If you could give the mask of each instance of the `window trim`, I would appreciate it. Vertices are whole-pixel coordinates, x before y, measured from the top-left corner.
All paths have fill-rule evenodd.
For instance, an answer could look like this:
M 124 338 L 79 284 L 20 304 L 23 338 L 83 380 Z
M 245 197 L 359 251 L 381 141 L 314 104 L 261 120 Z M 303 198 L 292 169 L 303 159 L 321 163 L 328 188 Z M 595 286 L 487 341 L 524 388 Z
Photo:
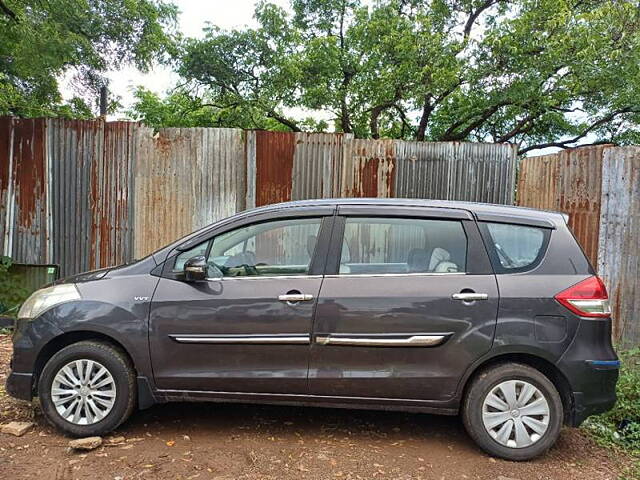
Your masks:
M 471 256 L 477 254 L 476 248 L 472 248 L 473 231 L 470 231 L 471 224 L 475 224 L 474 220 L 469 220 L 464 216 L 449 216 L 445 215 L 437 216 L 430 215 L 429 212 L 422 215 L 418 214 L 394 214 L 387 211 L 379 212 L 377 208 L 369 209 L 363 207 L 358 209 L 357 213 L 345 214 L 343 209 L 335 216 L 333 232 L 332 233 L 325 272 L 325 278 L 399 277 L 428 277 L 448 275 L 461 275 L 478 274 L 477 270 L 482 268 L 482 262 L 477 262 Z M 460 222 L 466 241 L 465 263 L 464 272 L 417 272 L 395 273 L 363 273 L 343 274 L 339 273 L 346 221 L 349 218 L 374 218 L 382 220 L 388 219 L 427 220 Z
M 287 215 L 279 215 L 273 216 L 271 211 L 262 215 L 245 218 L 238 221 L 225 224 L 223 228 L 217 228 L 208 232 L 208 235 L 199 237 L 200 242 L 189 244 L 190 249 L 202 243 L 209 242 L 205 255 L 208 257 L 216 237 L 240 228 L 245 228 L 264 223 L 291 220 L 317 218 L 320 222 L 315 248 L 306 274 L 294 275 L 280 275 L 248 276 L 209 278 L 205 280 L 210 281 L 252 279 L 274 279 L 322 277 L 326 265 L 329 240 L 332 232 L 334 215 L 326 211 L 322 213 L 318 210 L 312 211 L 307 210 L 298 212 L 289 211 Z M 183 253 L 187 249 L 174 248 L 169 254 L 163 263 L 161 277 L 164 278 L 182 281 L 180 272 L 174 272 L 173 267 L 177 256 Z
M 553 228 L 547 226 L 508 222 L 496 221 L 479 221 L 478 225 L 485 242 L 491 263 L 496 274 L 514 274 L 528 272 L 537 268 L 543 261 L 547 253 Z M 523 267 L 511 268 L 504 267 L 501 262 L 492 236 L 489 230 L 489 224 L 510 225 L 517 227 L 526 227 L 538 229 L 543 232 L 543 240 L 538 254 L 533 262 Z

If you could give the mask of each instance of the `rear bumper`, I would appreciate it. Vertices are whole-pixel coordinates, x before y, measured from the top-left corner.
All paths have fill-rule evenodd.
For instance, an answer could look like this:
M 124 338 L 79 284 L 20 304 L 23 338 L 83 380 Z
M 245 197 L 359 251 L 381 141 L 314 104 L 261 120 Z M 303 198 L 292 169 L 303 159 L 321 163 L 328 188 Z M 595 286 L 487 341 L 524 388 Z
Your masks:
M 582 387 L 581 391 L 573 391 L 573 408 L 569 420 L 570 425 L 576 427 L 590 416 L 606 412 L 612 408 L 616 402 L 616 385 L 619 373 L 620 362 L 616 360 L 602 361 L 584 360 L 584 375 L 587 380 L 582 382 Z
M 587 417 L 608 411 L 616 404 L 616 385 L 619 374 L 620 363 L 611 344 L 611 319 L 590 319 L 582 318 L 580 322 L 577 332 L 572 343 L 557 364 L 558 367 L 568 381 L 573 397 L 572 408 L 567 417 L 567 422 L 573 426 L 579 426 Z
M 574 392 L 574 406 L 572 424 L 574 426 L 578 426 L 587 418 L 592 415 L 603 413 L 613 408 L 616 402 L 616 384 L 619 376 L 620 360 L 588 360 L 583 363 L 585 363 L 588 372 L 589 380 L 589 387 L 582 392 Z
M 32 399 L 32 385 L 33 375 L 29 373 L 21 373 L 11 372 L 6 381 L 6 392 L 13 397 L 24 400 L 31 401 Z

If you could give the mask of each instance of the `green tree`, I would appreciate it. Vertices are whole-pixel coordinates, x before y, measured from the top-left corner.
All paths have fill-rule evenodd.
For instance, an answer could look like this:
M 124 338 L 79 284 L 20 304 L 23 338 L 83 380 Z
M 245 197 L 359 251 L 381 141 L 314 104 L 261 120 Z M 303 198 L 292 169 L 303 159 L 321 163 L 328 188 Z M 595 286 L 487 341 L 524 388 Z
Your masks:
M 313 110 L 330 114 L 336 131 L 351 132 L 360 137 L 384 137 L 438 141 L 468 140 L 518 143 L 521 153 L 547 146 L 569 147 L 584 141 L 629 143 L 639 141 L 640 105 L 640 9 L 635 1 L 619 0 L 379 0 L 371 6 L 363 6 L 359 0 L 292 0 L 290 12 L 264 2 L 255 9 L 258 27 L 227 31 L 209 28 L 203 39 L 188 39 L 180 48 L 176 66 L 189 88 L 202 87 L 206 100 L 222 109 L 234 108 L 271 118 L 283 128 L 296 131 L 315 126 L 299 120 L 292 112 Z M 243 126 L 230 117 L 227 126 Z
M 58 115 L 74 117 L 88 117 L 92 113 L 85 100 L 89 97 L 96 98 L 96 92 L 104 82 L 103 72 L 131 64 L 144 71 L 171 49 L 173 44 L 172 28 L 176 15 L 175 7 L 165 2 L 152 0 L 0 0 L 0 115 L 32 116 Z M 81 95 L 64 105 L 58 87 L 58 78 L 67 71 L 74 71 Z

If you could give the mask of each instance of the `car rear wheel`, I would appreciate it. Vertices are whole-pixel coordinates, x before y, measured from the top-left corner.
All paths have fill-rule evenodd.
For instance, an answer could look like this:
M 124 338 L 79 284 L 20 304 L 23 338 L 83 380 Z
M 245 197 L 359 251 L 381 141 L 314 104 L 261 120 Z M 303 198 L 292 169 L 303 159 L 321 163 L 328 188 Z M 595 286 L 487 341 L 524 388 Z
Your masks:
M 74 436 L 86 436 L 101 435 L 115 429 L 128 418 L 134 408 L 136 395 L 135 382 L 135 374 L 127 356 L 117 348 L 105 343 L 89 341 L 83 341 L 68 346 L 57 352 L 46 364 L 38 381 L 38 392 L 42 408 L 46 417 L 53 425 Z
M 559 393 L 551 381 L 542 373 L 527 365 L 515 363 L 506 363 L 482 371 L 472 382 L 467 392 L 463 408 L 463 421 L 468 432 L 478 445 L 489 454 L 509 460 L 522 461 L 536 457 L 546 452 L 556 442 L 562 426 L 563 408 Z

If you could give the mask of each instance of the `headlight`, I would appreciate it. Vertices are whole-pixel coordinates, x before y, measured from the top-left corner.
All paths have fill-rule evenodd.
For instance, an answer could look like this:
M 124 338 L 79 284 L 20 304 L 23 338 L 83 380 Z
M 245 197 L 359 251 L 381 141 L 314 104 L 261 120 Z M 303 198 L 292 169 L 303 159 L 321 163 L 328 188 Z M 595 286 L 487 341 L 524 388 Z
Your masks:
M 56 305 L 67 302 L 81 299 L 79 292 L 74 284 L 61 284 L 38 290 L 31 295 L 24 303 L 20 309 L 18 315 L 18 319 L 33 319 L 48 309 Z

